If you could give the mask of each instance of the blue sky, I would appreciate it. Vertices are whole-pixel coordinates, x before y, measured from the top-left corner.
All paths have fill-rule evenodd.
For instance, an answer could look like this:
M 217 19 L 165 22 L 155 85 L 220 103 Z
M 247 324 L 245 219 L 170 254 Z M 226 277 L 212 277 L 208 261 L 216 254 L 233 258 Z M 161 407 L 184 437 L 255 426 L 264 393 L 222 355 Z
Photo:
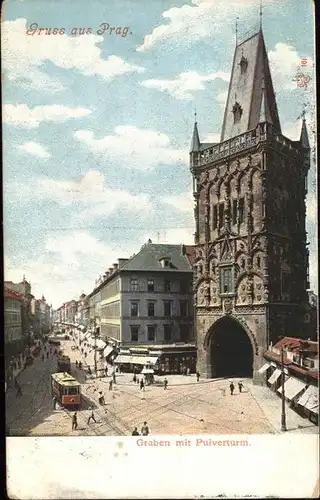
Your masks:
M 2 33 L 3 56 L 4 182 L 5 264 L 6 279 L 19 280 L 25 273 L 37 296 L 44 294 L 55 308 L 65 301 L 91 291 L 95 281 L 117 258 L 133 255 L 149 237 L 159 243 L 192 243 L 194 228 L 188 153 L 196 107 L 200 135 L 203 142 L 219 139 L 235 42 L 235 18 L 239 17 L 239 36 L 259 23 L 259 0 L 203 0 L 93 1 L 89 3 L 78 0 L 61 1 L 11 0 L 4 3 Z M 314 45 L 313 2 L 296 0 L 264 0 L 263 26 L 283 133 L 294 140 L 299 137 L 301 109 L 304 101 L 308 102 L 307 121 L 310 130 L 314 119 L 313 86 L 309 85 L 307 90 L 297 87 L 293 80 L 302 56 L 308 56 L 307 73 L 313 75 Z M 309 174 L 308 217 L 308 238 L 311 244 L 310 270 L 312 287 L 317 288 L 315 165 Z M 39 28 L 64 29 L 64 34 L 39 34 Z M 91 33 L 72 35 L 74 28 L 91 28 Z M 98 35 L 101 23 L 105 23 L 105 33 Z

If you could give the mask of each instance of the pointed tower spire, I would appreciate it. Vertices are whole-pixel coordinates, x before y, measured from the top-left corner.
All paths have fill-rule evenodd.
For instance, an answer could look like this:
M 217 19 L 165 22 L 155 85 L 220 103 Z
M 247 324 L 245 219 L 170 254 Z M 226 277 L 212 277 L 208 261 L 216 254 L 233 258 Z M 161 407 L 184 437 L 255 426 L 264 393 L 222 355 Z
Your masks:
M 262 27 L 263 13 L 263 7 L 262 0 L 260 0 L 260 31 L 262 31 Z
M 265 88 L 264 79 L 263 77 L 261 86 L 262 90 L 262 98 L 261 103 L 260 114 L 259 123 L 263 123 L 268 121 L 266 110 L 267 108 L 266 95 Z
M 196 117 L 197 117 L 197 113 L 195 111 L 195 120 L 193 134 L 191 143 L 190 152 L 196 152 L 200 151 L 200 142 L 197 124 Z
M 305 114 L 305 110 L 303 110 L 302 115 L 302 125 L 301 129 L 300 140 L 301 146 L 305 149 L 306 149 L 310 150 L 310 146 L 307 129 L 306 125 Z
M 224 118 L 221 135 L 221 142 L 237 136 L 251 130 L 255 129 L 261 120 L 261 103 L 263 102 L 265 116 L 277 132 L 281 133 L 281 128 L 276 103 L 276 99 L 273 87 L 267 53 L 264 41 L 262 30 L 260 30 L 256 33 L 237 45 L 235 51 L 233 64 L 229 86 L 228 96 L 225 108 Z M 240 97 L 235 98 L 235 94 Z

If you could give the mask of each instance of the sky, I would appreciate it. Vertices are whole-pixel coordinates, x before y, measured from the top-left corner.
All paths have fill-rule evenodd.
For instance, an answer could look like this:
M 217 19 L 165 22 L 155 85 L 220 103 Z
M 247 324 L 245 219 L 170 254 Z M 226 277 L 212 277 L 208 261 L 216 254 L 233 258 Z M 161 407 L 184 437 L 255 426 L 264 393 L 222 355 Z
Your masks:
M 82 0 L 8 0 L 2 7 L 4 218 L 5 279 L 20 281 L 23 275 L 31 282 L 32 292 L 36 297 L 43 295 L 56 308 L 66 301 L 92 291 L 95 282 L 117 259 L 132 256 L 150 237 L 154 243 L 193 244 L 194 227 L 191 173 L 189 169 L 189 150 L 196 108 L 200 141 L 219 141 L 235 43 L 235 23 L 238 16 L 238 37 L 259 24 L 259 0 L 108 0 L 93 0 L 89 3 Z M 314 78 L 306 89 L 298 87 L 294 80 L 302 57 L 307 57 L 306 73 L 313 77 L 314 45 L 313 3 L 308 0 L 263 0 L 263 27 L 283 134 L 294 140 L 299 139 L 303 104 L 307 103 L 307 123 L 309 130 L 314 129 Z M 317 289 L 317 257 L 316 240 L 317 206 L 315 165 L 311 164 L 307 205 L 307 228 L 310 245 L 310 277 L 312 289 Z

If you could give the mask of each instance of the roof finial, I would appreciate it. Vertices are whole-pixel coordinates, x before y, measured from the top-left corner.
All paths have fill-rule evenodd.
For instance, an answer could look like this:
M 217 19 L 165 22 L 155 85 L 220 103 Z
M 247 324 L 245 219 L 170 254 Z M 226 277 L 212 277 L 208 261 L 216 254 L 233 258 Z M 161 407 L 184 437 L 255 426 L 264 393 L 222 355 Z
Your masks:
M 262 30 L 262 25 L 263 11 L 263 7 L 262 0 L 260 0 L 260 30 Z
M 238 36 L 238 23 L 239 17 L 236 17 L 235 30 L 236 40 L 236 44 L 237 46 Z
M 197 123 L 197 113 L 196 108 L 195 106 L 194 115 L 195 119 L 195 123 Z

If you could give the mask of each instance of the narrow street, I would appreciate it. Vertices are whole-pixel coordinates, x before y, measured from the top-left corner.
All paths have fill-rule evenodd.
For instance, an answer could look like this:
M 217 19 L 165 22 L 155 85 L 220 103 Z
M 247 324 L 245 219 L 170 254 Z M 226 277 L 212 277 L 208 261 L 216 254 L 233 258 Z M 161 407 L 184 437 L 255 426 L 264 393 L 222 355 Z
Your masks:
M 53 408 L 50 384 L 50 375 L 56 371 L 57 365 L 56 356 L 52 354 L 42 362 L 41 355 L 35 359 L 33 364 L 21 372 L 18 377 L 23 396 L 17 396 L 15 387 L 9 387 L 6 395 L 7 405 L 7 425 L 12 436 L 71 436 L 88 435 L 95 436 L 107 435 L 111 436 L 130 435 L 135 425 L 140 429 L 144 421 L 148 422 L 151 434 L 252 434 L 279 433 L 280 411 L 281 399 L 265 387 L 254 386 L 251 379 L 243 380 L 244 390 L 241 394 L 236 390 L 234 396 L 229 395 L 229 379 L 203 380 L 197 382 L 195 376 L 169 375 L 167 391 L 160 385 L 146 386 L 144 391 L 140 390 L 138 384 L 133 383 L 131 373 L 116 374 L 116 383 L 110 391 L 111 367 L 108 377 L 96 378 L 87 378 L 84 372 L 76 367 L 76 360 L 93 365 L 93 350 L 85 359 L 78 350 L 72 350 L 73 340 L 63 341 L 61 343 L 62 351 L 71 358 L 71 373 L 81 383 L 82 397 L 82 405 L 78 413 L 78 430 L 71 430 L 71 420 L 73 412 L 62 407 Z M 317 427 L 287 407 L 288 432 L 317 432 Z M 87 423 L 90 413 L 89 406 L 94 408 L 95 422 Z M 99 405 L 98 400 L 100 390 L 105 398 L 105 406 Z

